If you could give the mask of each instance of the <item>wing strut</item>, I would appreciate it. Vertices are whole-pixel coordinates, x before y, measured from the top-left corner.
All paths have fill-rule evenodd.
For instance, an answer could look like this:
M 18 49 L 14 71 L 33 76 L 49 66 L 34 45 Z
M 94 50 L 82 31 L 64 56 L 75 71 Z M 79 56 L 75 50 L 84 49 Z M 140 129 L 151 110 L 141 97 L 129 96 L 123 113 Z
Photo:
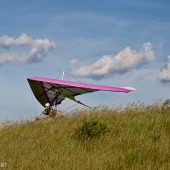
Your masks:
M 76 101 L 77 103 L 89 108 L 92 108 L 88 106 L 79 101 Z
M 53 103 L 54 101 L 54 106 L 56 109 L 57 110 L 56 106 L 57 108 L 57 106 L 56 102 L 60 94 L 60 92 L 59 90 L 56 94 L 56 97 L 50 102 Z

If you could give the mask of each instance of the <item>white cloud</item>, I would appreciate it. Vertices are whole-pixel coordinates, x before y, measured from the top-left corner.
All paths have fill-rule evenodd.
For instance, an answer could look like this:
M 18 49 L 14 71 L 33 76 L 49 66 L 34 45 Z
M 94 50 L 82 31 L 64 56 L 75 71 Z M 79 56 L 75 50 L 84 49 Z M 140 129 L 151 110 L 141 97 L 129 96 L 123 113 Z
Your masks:
M 69 63 L 72 65 L 73 65 L 77 64 L 78 60 L 76 59 L 72 59 L 72 61 L 71 59 Z
M 27 35 L 23 33 L 17 38 L 15 38 L 7 36 L 7 35 L 0 37 L 0 45 L 1 47 L 5 47 L 7 48 L 20 46 L 25 45 L 31 44 L 33 42 L 32 38 Z
M 18 64 L 33 63 L 41 61 L 42 59 L 48 55 L 55 46 L 55 43 L 47 39 L 34 39 L 23 33 L 17 38 L 10 37 L 8 36 L 4 36 L 0 37 L 0 48 L 5 48 L 8 53 L 0 53 L 0 65 L 5 64 Z M 21 50 L 23 46 L 27 46 L 25 47 L 29 48 L 28 55 L 19 54 L 19 55 L 14 54 L 15 49 L 20 50 Z M 9 48 L 15 48 L 11 51 L 13 51 L 13 53 L 8 51 Z
M 127 47 L 121 51 L 116 55 L 115 56 L 111 55 L 105 55 L 100 59 L 93 64 L 89 66 L 84 66 L 75 71 L 74 70 L 74 75 L 78 76 L 87 77 L 95 79 L 101 79 L 105 78 L 110 75 L 121 74 L 130 70 L 133 69 L 141 67 L 142 65 L 151 62 L 154 58 L 154 53 L 152 50 L 152 45 L 150 42 L 146 42 L 148 43 L 143 44 L 143 49 L 142 49 L 138 52 L 137 52 L 133 50 L 132 51 L 130 47 Z
M 2 53 L 4 54 L 0 54 L 0 65 L 7 64 L 11 63 L 9 64 L 15 64 L 26 63 L 26 57 L 20 57 L 6 53 Z
M 168 62 L 166 64 L 161 70 L 159 74 L 159 77 L 162 82 L 170 82 L 170 56 L 168 56 Z

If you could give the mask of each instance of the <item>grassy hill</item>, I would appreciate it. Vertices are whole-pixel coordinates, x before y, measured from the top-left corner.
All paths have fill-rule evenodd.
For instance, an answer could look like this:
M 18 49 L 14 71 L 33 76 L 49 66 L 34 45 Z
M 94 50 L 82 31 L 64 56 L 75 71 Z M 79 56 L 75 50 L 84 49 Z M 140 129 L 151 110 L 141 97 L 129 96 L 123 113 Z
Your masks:
M 125 169 L 142 170 L 146 169 L 149 170 L 166 170 L 170 169 L 170 110 L 162 111 L 162 108 L 160 104 L 155 104 L 148 106 L 141 104 L 136 104 L 123 108 L 119 107 L 115 108 L 105 107 L 89 110 L 84 110 L 78 111 L 72 115 L 59 118 L 53 120 L 49 119 L 35 122 L 27 122 L 13 123 L 9 126 L 0 129 L 0 168 L 12 170 L 17 169 L 29 169 L 44 170 L 48 169 L 63 170 L 102 170 L 109 169 L 121 170 Z M 7 163 L 5 168 L 2 163 Z

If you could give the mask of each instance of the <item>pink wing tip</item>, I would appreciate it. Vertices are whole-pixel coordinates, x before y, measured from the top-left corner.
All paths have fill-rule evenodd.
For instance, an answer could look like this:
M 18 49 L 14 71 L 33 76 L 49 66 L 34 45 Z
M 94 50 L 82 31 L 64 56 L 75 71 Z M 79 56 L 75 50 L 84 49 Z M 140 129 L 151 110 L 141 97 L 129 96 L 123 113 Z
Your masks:
M 130 91 L 136 91 L 136 89 L 132 87 L 121 87 L 124 88 Z

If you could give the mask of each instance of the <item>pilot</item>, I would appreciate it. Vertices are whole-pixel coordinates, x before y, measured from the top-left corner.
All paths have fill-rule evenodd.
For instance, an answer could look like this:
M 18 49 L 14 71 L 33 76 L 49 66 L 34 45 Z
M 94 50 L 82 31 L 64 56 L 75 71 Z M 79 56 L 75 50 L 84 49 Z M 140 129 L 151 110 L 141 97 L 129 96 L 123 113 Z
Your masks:
M 50 103 L 46 103 L 45 105 L 45 109 L 42 113 L 42 115 L 45 115 L 50 116 L 50 115 L 53 110 L 53 109 L 50 105 Z
M 53 118 L 57 116 L 62 116 L 62 113 L 58 111 L 54 110 L 50 104 L 51 103 L 47 103 L 43 106 L 45 107 L 44 111 L 40 114 L 40 116 L 36 118 L 36 120 L 43 119 L 50 117 Z

